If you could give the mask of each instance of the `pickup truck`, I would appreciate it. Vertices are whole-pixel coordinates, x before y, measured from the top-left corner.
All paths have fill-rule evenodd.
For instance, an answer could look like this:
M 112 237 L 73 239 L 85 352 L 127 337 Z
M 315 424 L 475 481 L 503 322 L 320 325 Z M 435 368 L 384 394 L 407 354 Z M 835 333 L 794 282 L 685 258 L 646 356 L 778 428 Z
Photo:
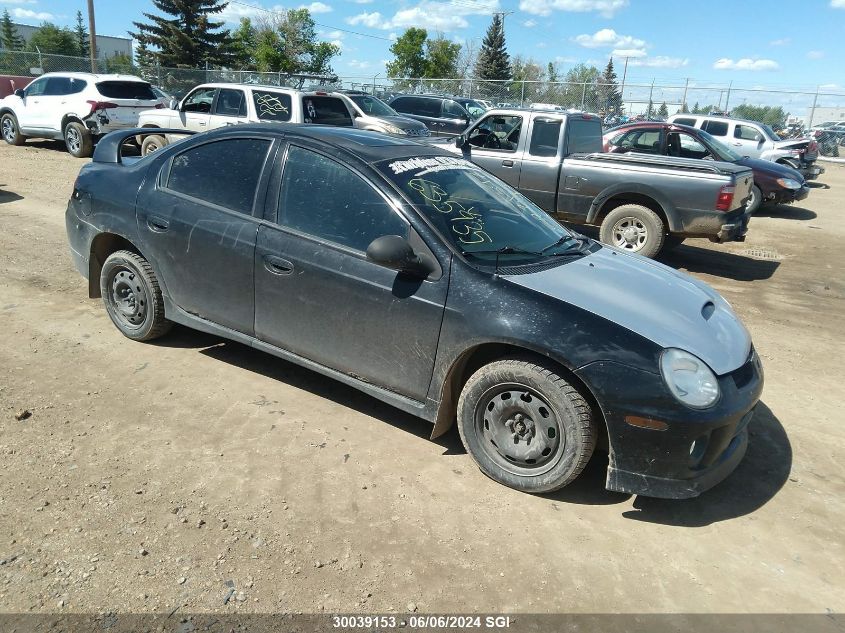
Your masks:
M 602 153 L 602 126 L 598 116 L 576 111 L 546 111 L 523 109 L 495 109 L 488 112 L 452 142 L 452 151 L 463 155 L 512 186 L 560 221 L 599 226 L 601 242 L 649 257 L 655 257 L 664 247 L 676 245 L 688 237 L 705 237 L 717 242 L 744 241 L 749 216 L 744 206 L 751 195 L 753 171 L 746 167 L 729 163 L 662 156 Z M 448 145 L 449 141 L 437 139 L 436 145 Z

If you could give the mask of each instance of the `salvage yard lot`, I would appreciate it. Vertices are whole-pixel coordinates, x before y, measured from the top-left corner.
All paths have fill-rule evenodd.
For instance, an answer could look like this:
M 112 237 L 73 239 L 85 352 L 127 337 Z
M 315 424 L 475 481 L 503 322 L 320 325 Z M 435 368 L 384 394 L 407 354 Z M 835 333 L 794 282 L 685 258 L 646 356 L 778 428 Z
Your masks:
M 151 345 L 129 342 L 111 324 L 100 301 L 87 299 L 86 283 L 72 267 L 66 242 L 63 211 L 82 161 L 69 157 L 58 144 L 29 142 L 24 148 L 0 146 L 0 606 L 1 611 L 242 612 L 314 611 L 530 612 L 841 612 L 845 607 L 841 571 L 844 567 L 845 483 L 842 472 L 845 327 L 845 222 L 845 167 L 833 164 L 801 205 L 764 209 L 752 220 L 747 242 L 719 245 L 692 239 L 662 260 L 713 285 L 729 300 L 749 329 L 765 366 L 766 384 L 745 460 L 730 478 L 696 500 L 671 502 L 604 491 L 606 456 L 596 454 L 581 479 L 553 495 L 529 496 L 491 482 L 477 470 L 454 432 L 429 442 L 430 425 L 326 378 L 238 344 L 180 328 Z

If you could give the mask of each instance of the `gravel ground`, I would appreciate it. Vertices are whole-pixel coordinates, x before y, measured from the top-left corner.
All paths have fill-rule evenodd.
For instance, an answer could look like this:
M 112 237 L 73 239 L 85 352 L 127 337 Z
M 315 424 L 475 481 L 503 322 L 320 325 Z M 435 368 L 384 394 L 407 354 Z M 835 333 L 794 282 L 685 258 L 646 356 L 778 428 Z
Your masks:
M 664 259 L 717 287 L 742 316 L 764 361 L 767 381 L 746 459 L 729 479 L 695 501 L 663 501 L 608 492 L 602 486 L 607 457 L 597 454 L 576 484 L 550 496 L 528 496 L 497 485 L 479 473 L 453 433 L 429 442 L 430 425 L 306 370 L 234 343 L 180 328 L 154 344 L 136 344 L 120 336 L 69 261 L 63 211 L 82 161 L 71 158 L 57 144 L 28 142 L 25 147 L 0 146 L 0 571 L 0 612 L 453 612 L 840 612 L 843 608 L 845 489 L 841 465 L 845 294 L 842 207 L 845 166 L 830 164 L 808 199 L 797 205 L 766 209 L 753 219 L 747 242 L 719 246 L 694 239 Z

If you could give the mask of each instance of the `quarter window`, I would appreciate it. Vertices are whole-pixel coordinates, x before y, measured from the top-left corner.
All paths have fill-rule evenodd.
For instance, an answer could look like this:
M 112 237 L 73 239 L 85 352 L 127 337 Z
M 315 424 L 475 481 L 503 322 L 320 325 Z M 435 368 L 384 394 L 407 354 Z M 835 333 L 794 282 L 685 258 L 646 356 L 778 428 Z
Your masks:
M 398 215 L 384 198 L 376 192 L 370 184 L 346 167 L 335 161 L 314 152 L 291 145 L 285 164 L 280 195 L 279 224 L 300 232 L 363 252 L 374 239 L 386 235 L 397 235 L 408 238 L 408 223 Z
M 237 117 L 247 117 L 246 99 L 243 91 L 231 89 L 220 89 L 214 108 L 214 114 L 222 116 Z
M 262 170 L 271 142 L 265 139 L 244 138 L 223 140 L 200 145 L 184 151 L 173 159 L 166 187 L 170 190 L 219 206 L 248 215 L 252 212 L 255 197 Z
M 567 122 L 567 154 L 580 153 L 593 153 L 602 151 L 602 138 L 601 123 L 599 119 L 594 117 L 588 118 L 578 118 L 570 117 Z
M 708 120 L 705 125 L 705 130 L 709 133 L 714 136 L 727 136 L 729 126 L 727 122 L 721 121 Z
M 534 121 L 529 150 L 529 154 L 533 156 L 544 157 L 553 157 L 557 155 L 562 120 L 558 119 L 535 119 Z
M 266 121 L 281 122 L 290 121 L 291 117 L 292 101 L 291 96 L 286 93 L 268 91 L 252 90 L 252 96 L 257 115 L 260 121 Z
M 696 119 L 692 118 L 677 118 L 673 120 L 674 124 L 680 125 L 684 125 L 692 127 L 695 127 Z

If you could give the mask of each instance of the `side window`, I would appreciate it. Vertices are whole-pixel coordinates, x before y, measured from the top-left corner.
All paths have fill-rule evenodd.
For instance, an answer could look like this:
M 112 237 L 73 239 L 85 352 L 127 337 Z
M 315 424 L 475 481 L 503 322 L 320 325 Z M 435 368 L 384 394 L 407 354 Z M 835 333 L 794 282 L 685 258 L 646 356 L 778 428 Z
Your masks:
M 574 118 L 570 117 L 567 121 L 567 139 L 566 154 L 581 153 L 593 153 L 602 151 L 602 132 L 600 120 L 594 117 L 588 118 Z
M 65 77 L 49 77 L 44 93 L 45 96 L 61 96 L 69 94 L 71 88 L 70 79 Z
M 304 120 L 306 123 L 331 125 L 338 126 L 353 126 L 352 118 L 346 105 L 341 99 L 335 97 L 323 96 L 310 96 L 308 97 L 303 97 L 303 106 Z
M 737 124 L 734 133 L 734 138 L 758 142 L 763 138 L 760 132 L 751 126 Z
M 485 149 L 511 152 L 516 151 L 521 133 L 522 125 L 522 117 L 516 116 L 490 115 L 484 119 L 470 132 L 469 143 L 474 146 Z
M 687 158 L 702 159 L 711 155 L 708 150 L 704 145 L 691 135 L 686 133 L 676 132 L 667 135 L 667 145 L 669 149 L 669 154 Z M 677 149 L 677 153 L 673 153 L 673 149 Z
M 536 118 L 534 121 L 529 150 L 529 154 L 533 156 L 544 157 L 553 157 L 557 155 L 562 121 L 559 119 L 542 119 Z
M 27 97 L 39 96 L 44 94 L 49 78 L 42 78 L 34 81 L 28 85 L 25 91 Z
M 245 96 L 242 90 L 228 89 L 221 88 L 218 94 L 216 102 L 214 106 L 214 114 L 222 116 L 237 117 L 247 117 L 246 101 Z
M 257 188 L 263 167 L 271 142 L 265 139 L 242 138 L 217 141 L 193 147 L 177 155 L 173 160 L 166 186 L 168 190 L 184 194 L 212 204 L 245 214 L 251 214 Z
M 257 115 L 260 121 L 268 121 L 281 122 L 290 121 L 291 117 L 292 101 L 291 96 L 287 93 L 253 90 L 252 96 Z
M 695 127 L 696 119 L 692 118 L 677 118 L 672 121 L 673 124 L 690 126 L 691 127 Z
M 182 111 L 187 112 L 210 113 L 213 100 L 216 88 L 201 88 L 196 90 L 187 97 L 182 106 Z
M 391 102 L 390 105 L 393 109 L 399 112 L 412 113 L 411 107 L 413 104 L 413 99 L 409 97 L 399 97 Z
M 454 101 L 448 99 L 443 101 L 443 114 L 444 118 L 463 119 L 469 118 L 466 110 L 461 105 Z
M 352 171 L 339 163 L 309 150 L 291 145 L 285 164 L 281 186 L 279 212 L 279 224 L 312 236 L 364 252 L 373 240 L 384 235 L 397 235 L 408 238 L 408 225 L 373 187 Z
M 709 133 L 714 136 L 727 136 L 728 130 L 728 123 L 724 121 L 707 120 L 704 129 Z

